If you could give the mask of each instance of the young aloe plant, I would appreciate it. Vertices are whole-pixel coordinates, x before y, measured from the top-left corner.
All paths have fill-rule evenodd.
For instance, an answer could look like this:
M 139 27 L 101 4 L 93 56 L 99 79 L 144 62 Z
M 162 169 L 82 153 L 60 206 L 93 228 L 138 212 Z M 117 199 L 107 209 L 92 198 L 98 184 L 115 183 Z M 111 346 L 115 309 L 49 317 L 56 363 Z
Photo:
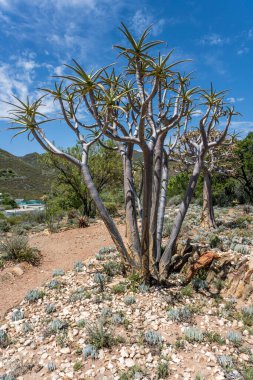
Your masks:
M 3 348 L 7 347 L 9 343 L 9 339 L 8 335 L 6 331 L 2 329 L 0 329 L 0 347 Z
M 197 328 L 193 327 L 190 327 L 185 330 L 185 335 L 186 339 L 190 342 L 202 342 L 204 338 L 204 333 L 203 335 L 202 331 Z
M 146 333 L 145 331 L 144 337 L 145 341 L 150 345 L 158 345 L 162 343 L 163 339 L 160 333 L 155 331 L 147 331 Z
M 17 309 L 15 310 L 14 310 L 11 317 L 12 321 L 18 321 L 24 319 L 24 312 L 22 310 L 18 309 Z
M 88 346 L 84 347 L 83 352 L 83 356 L 86 358 L 91 357 L 92 359 L 96 359 L 98 356 L 97 350 L 95 346 L 91 345 L 86 345 Z
M 57 368 L 55 363 L 53 362 L 49 362 L 47 366 L 48 370 L 48 372 L 54 372 L 56 369 Z

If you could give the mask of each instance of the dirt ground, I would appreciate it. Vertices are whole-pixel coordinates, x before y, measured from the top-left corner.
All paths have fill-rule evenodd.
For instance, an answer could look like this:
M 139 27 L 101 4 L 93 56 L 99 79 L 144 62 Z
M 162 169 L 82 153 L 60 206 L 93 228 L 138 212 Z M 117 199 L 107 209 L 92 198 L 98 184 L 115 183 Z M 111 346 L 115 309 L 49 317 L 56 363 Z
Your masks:
M 52 234 L 45 232 L 31 235 L 29 239 L 31 246 L 38 248 L 41 252 L 42 256 L 42 262 L 37 268 L 23 263 L 17 266 L 22 269 L 18 275 L 12 267 L 6 268 L 0 272 L 0 321 L 2 320 L 6 312 L 11 308 L 20 303 L 26 294 L 28 290 L 41 286 L 45 282 L 52 276 L 52 271 L 57 268 L 61 268 L 65 270 L 72 269 L 75 262 L 84 260 L 98 252 L 98 250 L 104 246 L 113 245 L 112 241 L 102 222 L 100 221 L 84 229 L 73 229 Z M 119 226 L 121 230 L 124 226 Z

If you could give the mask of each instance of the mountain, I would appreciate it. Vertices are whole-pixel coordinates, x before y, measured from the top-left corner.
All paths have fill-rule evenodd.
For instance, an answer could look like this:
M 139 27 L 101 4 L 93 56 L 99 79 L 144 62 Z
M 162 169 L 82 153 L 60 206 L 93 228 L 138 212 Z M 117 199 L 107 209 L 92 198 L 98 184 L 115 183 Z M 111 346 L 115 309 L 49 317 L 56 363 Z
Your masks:
M 50 173 L 44 168 L 39 159 L 40 155 L 37 153 L 28 154 L 22 157 L 18 157 L 4 150 L 0 149 L 0 192 L 7 192 L 15 198 L 40 198 L 44 194 L 49 192 L 53 177 L 52 173 Z

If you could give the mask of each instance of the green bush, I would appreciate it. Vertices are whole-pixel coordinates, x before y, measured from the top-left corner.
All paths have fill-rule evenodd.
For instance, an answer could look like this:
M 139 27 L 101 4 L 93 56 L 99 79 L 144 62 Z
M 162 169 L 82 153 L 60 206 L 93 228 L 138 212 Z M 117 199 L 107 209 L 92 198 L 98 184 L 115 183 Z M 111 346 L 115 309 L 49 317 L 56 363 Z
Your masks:
M 88 343 L 95 347 L 96 349 L 100 349 L 106 347 L 110 348 L 111 347 L 115 344 L 115 339 L 112 334 L 105 325 L 106 324 L 102 321 L 97 321 L 97 322 L 91 325 L 87 325 L 86 330 L 87 333 Z
M 118 209 L 115 203 L 111 202 L 105 202 L 105 207 L 106 207 L 108 211 L 111 216 L 117 216 L 118 214 Z
M 33 265 L 38 265 L 40 261 L 39 251 L 35 248 L 30 247 L 28 244 L 28 240 L 26 237 L 22 236 L 13 236 L 13 237 L 6 239 L 0 246 L 0 251 L 5 259 L 20 262 L 25 261 Z
M 11 228 L 10 224 L 5 220 L 0 219 L 0 232 L 9 232 Z

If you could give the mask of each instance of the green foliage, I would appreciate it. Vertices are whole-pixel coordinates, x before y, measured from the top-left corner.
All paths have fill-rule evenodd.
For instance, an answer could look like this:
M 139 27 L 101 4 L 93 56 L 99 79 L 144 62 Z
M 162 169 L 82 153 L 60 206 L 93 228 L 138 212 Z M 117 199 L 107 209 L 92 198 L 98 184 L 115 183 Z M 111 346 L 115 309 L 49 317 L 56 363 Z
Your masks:
M 124 298 L 124 303 L 127 305 L 131 305 L 135 303 L 136 303 L 135 297 L 131 296 L 127 296 L 125 297 Z
M 246 380 L 252 380 L 253 378 L 253 368 L 251 367 L 245 367 L 243 371 L 243 379 Z
M 245 307 L 241 309 L 241 318 L 244 324 L 251 327 L 252 325 L 253 327 L 253 307 L 249 306 L 250 307 Z
M 8 208 L 12 209 L 17 207 L 17 205 L 13 198 L 11 197 L 9 193 L 2 193 L 0 203 L 5 206 L 8 206 Z M 0 179 L 5 176 L 1 176 L 1 170 L 0 173 Z M 2 172 L 3 174 L 3 171 Z
M 118 214 L 118 209 L 117 205 L 113 202 L 104 202 L 104 204 L 106 208 L 111 216 L 117 216 Z
M 189 175 L 185 172 L 181 173 L 180 173 L 174 176 L 169 179 L 168 188 L 168 199 L 172 198 L 173 197 L 180 197 L 182 201 L 182 199 L 184 194 L 189 180 Z
M 43 291 L 35 289 L 31 289 L 33 290 L 28 291 L 25 298 L 28 302 L 33 303 L 44 297 L 44 295 Z
M 61 287 L 62 283 L 56 279 L 51 280 L 49 283 L 48 282 L 46 286 L 50 289 L 59 289 Z
M 121 283 L 113 285 L 111 291 L 112 289 L 112 293 L 117 294 L 121 294 L 125 292 L 126 290 L 125 284 Z
M 60 319 L 56 319 L 49 323 L 47 330 L 48 335 L 56 334 L 58 332 L 62 330 L 63 330 L 67 329 L 68 325 L 67 322 L 63 321 L 60 320 Z
M 144 338 L 145 342 L 149 344 L 150 345 L 160 345 L 162 343 L 163 339 L 160 333 L 155 331 L 148 331 L 144 333 Z
M 9 232 L 11 228 L 11 227 L 8 221 L 6 220 L 2 220 L 1 218 L 0 223 L 0 232 Z
M 94 282 L 98 285 L 99 289 L 100 292 L 104 292 L 106 283 L 106 278 L 104 274 L 98 272 L 96 273 L 95 273 L 93 278 Z
M 86 358 L 91 357 L 92 359 L 96 359 L 98 357 L 97 348 L 93 345 L 90 344 L 86 346 L 83 350 L 83 356 Z
M 5 330 L 1 329 L 0 330 L 0 348 L 4 348 L 8 346 L 9 342 L 9 338 L 7 332 Z
M 249 203 L 253 204 L 253 159 L 252 161 L 253 153 L 253 132 L 251 132 L 242 140 L 238 141 L 237 146 L 238 146 L 237 151 L 237 155 L 239 159 L 238 161 L 239 163 L 237 173 L 237 177 L 241 184 L 241 189 L 245 199 L 249 201 Z
M 83 270 L 84 266 L 83 262 L 79 261 L 75 263 L 74 266 L 74 270 L 77 272 L 81 272 Z
M 81 319 L 77 321 L 76 324 L 78 328 L 83 328 L 84 327 L 86 323 L 84 319 Z
M 187 307 L 184 307 L 180 308 L 173 308 L 169 310 L 168 311 L 168 318 L 173 321 L 181 322 L 185 321 L 189 321 L 192 315 L 191 310 Z
M 80 370 L 83 366 L 82 362 L 80 361 L 76 361 L 74 364 L 73 368 L 74 372 L 76 372 Z
M 11 317 L 12 321 L 18 321 L 24 319 L 24 312 L 22 310 L 18 309 L 17 309 L 15 310 L 14 310 Z
M 33 331 L 33 327 L 31 323 L 27 322 L 24 322 L 22 325 L 22 330 L 23 334 L 28 334 L 28 333 Z
M 190 342 L 202 342 L 204 338 L 204 333 L 203 335 L 202 331 L 197 328 L 194 327 L 190 327 L 185 330 L 185 338 Z
M 213 234 L 209 236 L 209 244 L 211 248 L 220 248 L 222 245 L 222 240 L 218 237 L 220 236 L 214 235 Z
M 121 266 L 118 262 L 114 261 L 108 261 L 103 264 L 103 271 L 107 276 L 112 277 L 115 275 L 120 274 L 122 270 L 121 271 Z
M 27 262 L 33 265 L 38 265 L 40 261 L 39 251 L 35 248 L 30 247 L 28 243 L 28 239 L 26 237 L 18 236 L 14 236 L 9 238 L 8 238 L 3 242 L 0 245 L 0 251 L 4 258 L 8 260 L 12 260 L 18 262 L 26 261 Z
M 227 334 L 227 339 L 235 345 L 237 346 L 241 343 L 242 339 L 242 335 L 240 333 L 232 331 L 229 331 Z
M 205 333 L 205 336 L 210 343 L 217 343 L 221 345 L 225 344 L 225 339 L 221 337 L 222 336 L 218 333 L 214 331 L 210 331 Z
M 217 360 L 219 365 L 225 369 L 228 369 L 233 367 L 233 362 L 232 358 L 228 355 L 222 355 L 218 356 Z
M 157 371 L 157 375 L 158 379 L 166 379 L 169 374 L 169 370 L 168 361 L 164 359 L 162 359 L 158 364 Z
M 193 288 L 191 284 L 189 284 L 187 285 L 181 289 L 181 292 L 182 296 L 188 297 L 192 297 L 193 293 Z
M 53 272 L 52 276 L 55 277 L 60 276 L 64 276 L 65 275 L 65 271 L 62 269 L 55 269 Z
M 56 178 L 53 183 L 47 203 L 47 207 L 51 213 L 56 214 L 58 210 L 80 210 L 81 214 L 90 217 L 95 217 L 95 208 L 93 202 L 90 197 L 87 188 L 83 182 L 80 170 L 67 161 L 48 153 L 42 156 L 43 165 L 47 166 L 49 170 L 53 170 Z M 122 181 L 122 163 L 115 151 L 104 148 L 97 144 L 91 150 L 89 154 L 89 165 L 93 179 L 101 196 L 106 195 L 113 192 L 117 193 L 118 186 Z M 109 212 L 113 215 L 117 213 L 117 208 L 114 201 L 113 194 L 109 199 L 107 195 L 106 205 Z M 71 148 L 67 148 L 65 152 L 81 160 L 81 146 L 77 145 Z
M 56 306 L 53 304 L 48 304 L 45 309 L 45 312 L 48 314 L 54 313 L 56 310 Z
M 56 369 L 57 368 L 55 363 L 53 362 L 49 362 L 47 366 L 48 372 L 54 372 Z
M 137 365 L 133 365 L 135 366 L 130 367 L 127 371 L 120 374 L 119 380 L 127 380 L 138 379 L 142 379 L 144 376 L 145 375 L 141 367 Z
M 91 298 L 91 294 L 83 288 L 81 287 L 82 288 L 78 288 L 70 295 L 69 300 L 69 302 L 76 302 L 80 300 L 87 299 Z
M 115 339 L 103 320 L 99 320 L 92 324 L 86 326 L 87 340 L 89 344 L 93 346 L 97 349 L 106 348 L 106 347 L 110 348 L 111 347 L 116 343 Z

